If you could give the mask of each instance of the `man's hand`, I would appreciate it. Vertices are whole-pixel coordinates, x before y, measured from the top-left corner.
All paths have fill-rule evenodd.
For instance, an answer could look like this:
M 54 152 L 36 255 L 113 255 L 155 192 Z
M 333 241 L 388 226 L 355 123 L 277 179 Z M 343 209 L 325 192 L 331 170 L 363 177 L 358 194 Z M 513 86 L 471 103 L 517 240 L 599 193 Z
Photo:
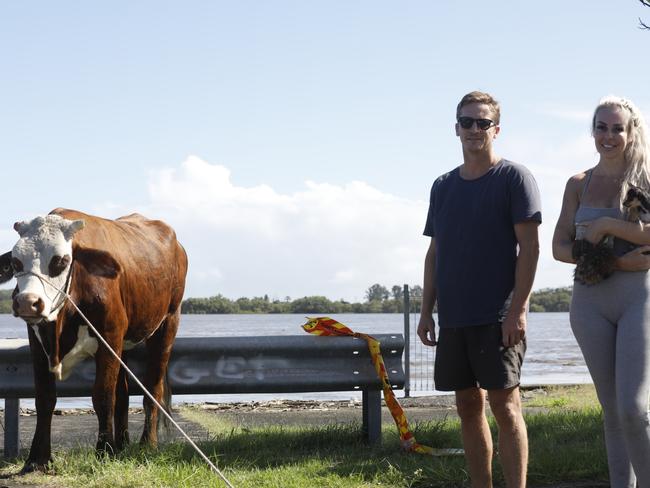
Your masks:
M 423 344 L 429 346 L 436 346 L 437 344 L 435 332 L 435 322 L 432 316 L 425 315 L 421 315 L 417 330 L 417 334 Z
M 525 336 L 527 322 L 526 321 L 526 314 L 525 310 L 518 313 L 511 310 L 508 314 L 502 325 L 502 339 L 504 347 L 510 347 L 519 343 Z

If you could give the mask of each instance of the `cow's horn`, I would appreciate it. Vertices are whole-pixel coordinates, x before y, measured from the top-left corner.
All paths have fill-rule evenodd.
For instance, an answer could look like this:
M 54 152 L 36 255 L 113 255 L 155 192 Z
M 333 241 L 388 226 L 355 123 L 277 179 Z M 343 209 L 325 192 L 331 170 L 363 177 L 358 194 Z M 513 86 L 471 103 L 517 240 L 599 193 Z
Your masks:
M 66 222 L 66 227 L 62 229 L 66 240 L 70 240 L 76 232 L 84 228 L 85 224 L 84 219 L 75 220 L 70 222 Z
M 27 231 L 28 223 L 24 221 L 18 221 L 20 222 L 15 222 L 13 227 L 18 233 L 21 237 L 22 237 L 25 232 Z

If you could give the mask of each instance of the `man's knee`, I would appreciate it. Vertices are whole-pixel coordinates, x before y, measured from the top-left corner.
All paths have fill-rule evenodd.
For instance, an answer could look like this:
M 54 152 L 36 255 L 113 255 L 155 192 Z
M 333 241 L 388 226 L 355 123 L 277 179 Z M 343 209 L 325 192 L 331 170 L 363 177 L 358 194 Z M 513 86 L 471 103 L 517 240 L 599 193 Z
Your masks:
M 483 417 L 485 410 L 485 395 L 477 388 L 468 389 L 456 392 L 456 404 L 457 412 L 461 420 L 469 420 L 478 417 Z
M 521 402 L 519 394 L 519 388 L 515 387 L 507 390 L 490 390 L 488 396 L 491 410 L 498 424 L 500 429 L 505 428 L 512 428 L 517 426 L 521 422 L 522 416 Z

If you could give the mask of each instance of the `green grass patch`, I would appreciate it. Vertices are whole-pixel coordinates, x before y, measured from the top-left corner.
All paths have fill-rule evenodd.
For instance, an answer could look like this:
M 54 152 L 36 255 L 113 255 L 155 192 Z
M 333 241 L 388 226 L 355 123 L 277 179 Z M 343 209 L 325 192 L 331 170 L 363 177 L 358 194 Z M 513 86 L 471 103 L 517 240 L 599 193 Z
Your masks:
M 550 385 L 542 388 L 530 389 L 523 389 L 522 392 L 525 407 L 534 407 L 546 409 L 578 410 L 591 408 L 599 406 L 594 386 L 592 385 Z
M 211 433 L 199 442 L 201 448 L 237 488 L 356 488 L 379 487 L 413 488 L 470 486 L 463 457 L 431 457 L 401 452 L 396 427 L 385 425 L 383 433 L 383 444 L 378 447 L 368 447 L 361 440 L 359 424 L 355 423 L 310 427 L 278 426 L 244 427 L 226 422 L 217 414 L 196 409 L 184 409 L 181 414 L 206 428 Z M 158 450 L 143 449 L 135 444 L 112 459 L 97 459 L 91 448 L 55 452 L 56 476 L 30 475 L 23 480 L 41 486 L 74 487 L 224 487 L 199 456 L 186 444 L 172 443 L 161 446 Z M 526 416 L 530 446 L 529 486 L 538 486 L 555 482 L 602 481 L 608 479 L 600 410 L 592 407 L 562 410 L 557 406 L 547 413 Z M 461 447 L 459 420 L 451 416 L 445 420 L 417 423 L 412 426 L 418 442 L 435 447 Z M 497 457 L 494 463 L 495 485 L 502 485 L 502 477 Z M 3 466 L 0 473 L 16 472 L 22 465 L 17 463 Z M 491 429 L 496 433 L 495 424 L 491 418 Z

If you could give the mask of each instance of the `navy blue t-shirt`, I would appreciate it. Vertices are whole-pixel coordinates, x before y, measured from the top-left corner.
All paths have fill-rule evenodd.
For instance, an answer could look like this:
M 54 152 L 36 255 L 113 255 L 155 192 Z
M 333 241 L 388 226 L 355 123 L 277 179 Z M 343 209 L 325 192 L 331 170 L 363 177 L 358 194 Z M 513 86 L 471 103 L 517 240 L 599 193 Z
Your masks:
M 524 166 L 502 159 L 484 175 L 474 180 L 466 180 L 460 177 L 459 167 L 441 176 L 434 182 L 431 192 L 429 210 L 424 234 L 435 238 L 438 316 L 440 327 L 459 327 L 490 324 L 504 319 L 514 286 L 517 246 L 514 224 L 529 221 L 541 222 L 541 205 L 539 191 L 532 175 Z

